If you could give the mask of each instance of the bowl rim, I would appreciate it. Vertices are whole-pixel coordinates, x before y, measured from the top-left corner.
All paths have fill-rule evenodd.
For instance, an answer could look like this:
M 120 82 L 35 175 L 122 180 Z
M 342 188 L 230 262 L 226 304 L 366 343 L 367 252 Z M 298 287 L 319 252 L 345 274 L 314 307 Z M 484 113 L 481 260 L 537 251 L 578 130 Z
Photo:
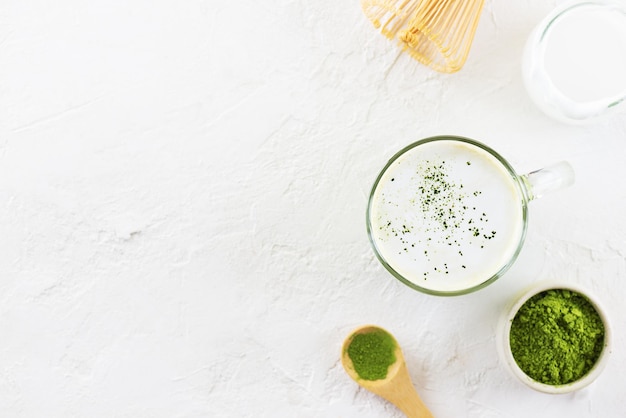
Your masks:
M 502 318 L 504 322 L 501 327 L 500 353 L 512 374 L 519 380 L 531 388 L 540 392 L 551 394 L 562 394 L 574 392 L 587 386 L 597 379 L 604 369 L 612 352 L 612 332 L 606 311 L 598 301 L 597 297 L 586 288 L 581 285 L 561 280 L 543 280 L 533 284 L 517 297 L 505 312 Z M 562 289 L 575 292 L 585 297 L 592 305 L 598 313 L 604 325 L 605 330 L 603 350 L 592 368 L 583 376 L 577 380 L 563 385 L 551 385 L 539 382 L 530 377 L 517 365 L 510 348 L 510 331 L 512 322 L 519 309 L 530 298 L 544 291 Z

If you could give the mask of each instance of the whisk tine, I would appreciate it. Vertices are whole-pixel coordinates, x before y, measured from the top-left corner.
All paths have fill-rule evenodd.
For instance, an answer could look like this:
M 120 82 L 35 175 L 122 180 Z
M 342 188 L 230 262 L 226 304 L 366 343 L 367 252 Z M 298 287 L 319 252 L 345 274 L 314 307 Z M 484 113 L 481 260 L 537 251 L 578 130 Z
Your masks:
M 438 71 L 451 73 L 460 70 L 467 59 L 485 0 L 361 0 L 361 4 L 365 14 L 386 37 L 398 39 L 401 47 L 414 58 Z
M 362 0 L 361 5 L 364 12 L 376 28 L 380 28 L 382 33 L 389 38 L 393 38 L 406 19 L 407 20 L 409 15 L 403 10 L 405 6 L 415 0 Z
M 451 43 L 454 44 L 464 45 L 464 47 L 457 52 L 459 56 L 467 55 L 471 46 L 472 39 L 478 25 L 478 19 L 472 20 L 472 13 L 467 13 L 461 25 L 470 28 L 468 31 L 462 32 L 458 32 L 455 38 L 452 39 Z M 482 7 L 481 3 L 481 7 L 473 13 L 480 13 Z M 471 35 L 472 38 L 466 40 L 466 37 Z
M 450 4 L 454 5 L 459 3 L 449 0 L 443 0 L 433 5 L 433 9 L 424 9 L 424 14 L 422 17 L 425 25 L 437 25 L 442 23 L 441 20 L 446 19 L 450 17 L 447 12 Z M 429 19 L 428 18 L 430 14 L 433 18 Z M 454 12 L 451 9 L 450 12 Z
M 452 45 L 464 45 L 463 41 L 467 34 L 467 31 L 458 31 L 454 32 L 449 42 Z M 472 17 L 471 13 L 465 13 L 461 14 L 461 18 L 456 24 L 460 27 L 468 27 L 469 24 Z M 452 11 L 455 16 L 460 7 L 460 2 L 455 2 L 456 8 Z M 461 52 L 465 49 L 460 47 L 459 52 Z

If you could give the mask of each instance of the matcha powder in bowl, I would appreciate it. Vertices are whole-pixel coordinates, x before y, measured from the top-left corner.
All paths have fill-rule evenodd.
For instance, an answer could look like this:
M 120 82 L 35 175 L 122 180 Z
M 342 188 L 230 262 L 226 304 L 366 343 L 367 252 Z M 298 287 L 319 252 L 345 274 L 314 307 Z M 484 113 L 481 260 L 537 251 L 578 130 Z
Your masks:
M 506 335 L 508 349 L 506 350 L 507 360 L 513 371 L 519 378 L 533 388 L 547 393 L 564 393 L 576 390 L 587 385 L 597 377 L 606 362 L 610 334 L 607 321 L 602 310 L 580 290 L 568 285 L 556 286 L 544 284 L 530 292 L 520 299 L 509 314 Z

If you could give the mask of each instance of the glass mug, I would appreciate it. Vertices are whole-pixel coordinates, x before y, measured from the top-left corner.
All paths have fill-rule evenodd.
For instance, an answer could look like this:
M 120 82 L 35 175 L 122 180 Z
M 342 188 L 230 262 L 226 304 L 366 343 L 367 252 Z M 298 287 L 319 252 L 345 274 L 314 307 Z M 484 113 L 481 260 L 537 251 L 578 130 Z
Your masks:
M 528 203 L 546 193 L 573 184 L 574 174 L 569 163 L 563 162 L 523 175 L 518 175 L 505 159 L 489 147 L 475 140 L 456 136 L 437 136 L 424 139 L 407 146 L 392 157 L 375 180 L 367 205 L 367 231 L 374 252 L 384 267 L 394 276 L 409 287 L 425 293 L 446 296 L 465 294 L 483 288 L 503 275 L 515 261 L 522 247 L 526 235 Z
M 560 5 L 547 15 L 531 32 L 526 43 L 522 61 L 522 72 L 524 84 L 531 99 L 544 113 L 562 122 L 577 123 L 588 122 L 623 110 L 626 99 L 626 19 L 626 3 L 614 0 L 579 0 Z

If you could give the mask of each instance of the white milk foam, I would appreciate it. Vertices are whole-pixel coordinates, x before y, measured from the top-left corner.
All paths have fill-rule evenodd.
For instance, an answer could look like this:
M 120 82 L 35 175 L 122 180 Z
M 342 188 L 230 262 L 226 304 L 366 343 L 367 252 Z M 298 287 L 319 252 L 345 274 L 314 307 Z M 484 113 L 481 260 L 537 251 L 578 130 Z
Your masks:
M 447 139 L 424 143 L 406 152 L 391 164 L 381 178 L 373 194 L 369 214 L 372 239 L 380 255 L 399 274 L 420 287 L 443 292 L 469 288 L 479 285 L 493 276 L 513 258 L 524 235 L 524 200 L 518 185 L 503 165 L 487 151 L 467 143 Z

